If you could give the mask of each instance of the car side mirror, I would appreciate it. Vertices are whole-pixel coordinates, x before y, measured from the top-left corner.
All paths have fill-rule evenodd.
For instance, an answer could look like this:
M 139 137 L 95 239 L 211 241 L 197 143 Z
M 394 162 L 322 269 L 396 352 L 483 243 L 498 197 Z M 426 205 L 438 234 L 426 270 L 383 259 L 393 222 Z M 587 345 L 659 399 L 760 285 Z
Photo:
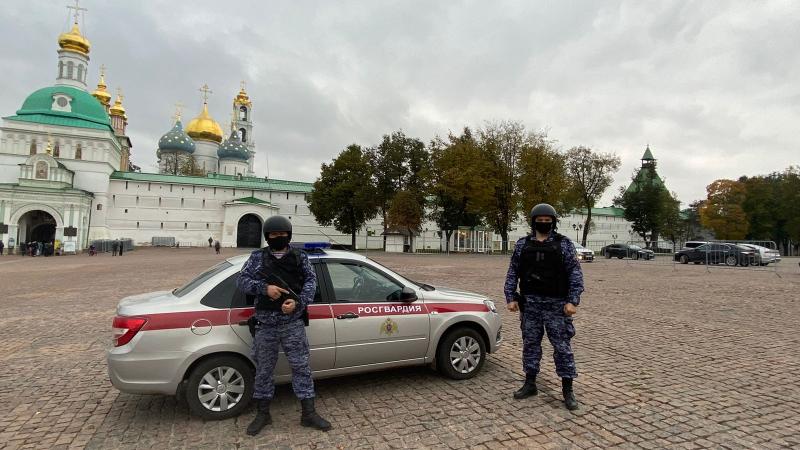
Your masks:
M 418 298 L 415 290 L 409 287 L 405 287 L 401 290 L 400 297 L 400 301 L 407 302 L 413 302 L 417 300 Z

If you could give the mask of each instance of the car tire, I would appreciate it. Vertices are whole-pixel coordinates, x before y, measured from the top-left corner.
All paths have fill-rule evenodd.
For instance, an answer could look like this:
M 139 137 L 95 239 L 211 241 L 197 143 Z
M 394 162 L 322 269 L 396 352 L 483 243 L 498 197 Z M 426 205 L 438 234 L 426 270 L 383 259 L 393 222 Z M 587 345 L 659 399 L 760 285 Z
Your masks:
M 736 257 L 732 255 L 725 257 L 725 264 L 729 266 L 736 266 L 738 261 Z
M 632 255 L 632 259 L 635 260 L 639 260 L 640 258 L 640 257 L 639 253 L 635 253 Z
M 680 255 L 679 260 L 681 264 L 688 264 L 689 260 L 687 255 Z M 697 264 L 700 262 L 694 262 Z
M 206 420 L 219 420 L 226 419 L 240 415 L 252 399 L 254 387 L 254 375 L 252 367 L 241 358 L 228 355 L 221 355 L 212 357 L 198 364 L 188 376 L 185 392 L 186 401 L 192 413 Z M 232 406 L 228 405 L 226 409 L 221 408 L 223 401 L 220 395 L 210 388 L 202 388 L 201 384 L 208 386 L 209 378 L 218 382 L 229 375 L 229 383 L 228 388 L 232 390 L 225 393 L 226 397 L 224 401 L 228 402 L 228 398 L 237 400 Z M 205 395 L 216 394 L 216 399 L 206 400 L 201 399 L 201 391 Z M 234 387 L 243 389 L 241 393 L 232 391 Z
M 465 327 L 459 327 L 447 333 L 438 346 L 437 355 L 437 367 L 441 374 L 451 379 L 462 380 L 474 377 L 481 369 L 486 359 L 486 345 L 482 336 L 475 330 Z M 454 355 L 461 351 L 467 352 L 460 355 Z M 473 348 L 476 343 L 478 348 Z

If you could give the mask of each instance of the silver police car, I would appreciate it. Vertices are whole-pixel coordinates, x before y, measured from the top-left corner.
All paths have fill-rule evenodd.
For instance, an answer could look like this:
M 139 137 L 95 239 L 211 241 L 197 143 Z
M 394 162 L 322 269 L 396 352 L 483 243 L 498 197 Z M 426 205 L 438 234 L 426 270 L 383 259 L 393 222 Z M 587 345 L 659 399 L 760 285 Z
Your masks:
M 481 295 L 416 283 L 365 257 L 351 252 L 315 249 L 308 254 L 318 278 L 318 287 L 313 304 L 308 307 L 309 324 L 306 329 L 311 351 L 311 365 L 315 379 L 413 365 L 431 365 L 450 378 L 465 379 L 475 376 L 481 369 L 488 353 L 496 351 L 501 341 L 501 320 L 492 301 Z M 236 279 L 248 255 L 241 255 L 217 264 L 183 286 L 172 291 L 156 292 L 127 297 L 119 302 L 113 322 L 114 346 L 106 353 L 111 383 L 121 391 L 130 393 L 184 395 L 191 410 L 206 419 L 223 419 L 238 415 L 250 403 L 254 387 L 254 364 L 251 358 L 252 339 L 246 320 L 254 314 L 254 299 L 236 289 Z M 274 375 L 276 383 L 285 383 L 291 380 L 291 370 L 282 352 Z

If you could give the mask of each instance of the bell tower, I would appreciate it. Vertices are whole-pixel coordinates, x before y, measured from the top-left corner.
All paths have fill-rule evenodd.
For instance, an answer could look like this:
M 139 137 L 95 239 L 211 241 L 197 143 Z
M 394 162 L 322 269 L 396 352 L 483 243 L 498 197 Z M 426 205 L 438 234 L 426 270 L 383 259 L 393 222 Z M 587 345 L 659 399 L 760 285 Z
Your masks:
M 247 175 L 253 175 L 254 171 L 255 142 L 253 138 L 252 107 L 252 103 L 245 89 L 245 83 L 243 80 L 240 85 L 240 90 L 233 101 L 233 114 L 234 120 L 233 124 L 239 135 L 242 141 L 245 145 L 249 153 Z

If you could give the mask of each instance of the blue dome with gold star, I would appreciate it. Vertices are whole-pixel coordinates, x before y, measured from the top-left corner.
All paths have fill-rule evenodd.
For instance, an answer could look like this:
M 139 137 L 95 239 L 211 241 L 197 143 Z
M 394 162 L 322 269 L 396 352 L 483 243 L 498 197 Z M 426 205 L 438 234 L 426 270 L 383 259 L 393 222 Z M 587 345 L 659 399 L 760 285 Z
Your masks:
M 246 161 L 249 159 L 249 153 L 247 147 L 241 140 L 237 131 L 233 130 L 230 136 L 219 148 L 217 154 L 220 159 L 236 159 Z
M 181 121 L 177 120 L 173 128 L 159 139 L 158 146 L 158 150 L 161 152 L 185 152 L 192 154 L 195 150 L 195 143 L 184 131 Z

